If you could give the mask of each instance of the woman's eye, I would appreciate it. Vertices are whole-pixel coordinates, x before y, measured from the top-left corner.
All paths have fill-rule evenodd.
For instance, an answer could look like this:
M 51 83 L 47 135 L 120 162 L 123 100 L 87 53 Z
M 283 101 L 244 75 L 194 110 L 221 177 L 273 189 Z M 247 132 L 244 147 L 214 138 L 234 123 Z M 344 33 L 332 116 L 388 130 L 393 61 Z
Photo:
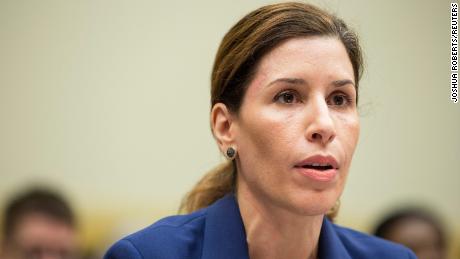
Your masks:
M 331 105 L 338 106 L 345 106 L 351 104 L 352 100 L 351 99 L 348 95 L 342 94 L 334 94 L 331 98 Z
M 334 105 L 344 105 L 342 104 L 346 101 L 345 100 L 344 96 L 338 95 L 337 95 L 333 97 L 333 101 Z
M 298 101 L 298 97 L 297 96 L 294 92 L 290 91 L 284 91 L 275 96 L 274 100 L 278 102 L 283 103 L 289 104 L 294 103 Z

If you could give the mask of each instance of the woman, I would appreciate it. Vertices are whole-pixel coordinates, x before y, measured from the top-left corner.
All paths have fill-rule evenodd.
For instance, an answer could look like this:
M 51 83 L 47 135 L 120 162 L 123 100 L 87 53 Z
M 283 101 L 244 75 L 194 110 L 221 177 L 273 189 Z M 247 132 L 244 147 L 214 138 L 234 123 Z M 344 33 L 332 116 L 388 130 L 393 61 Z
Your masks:
M 225 35 L 217 54 L 212 74 L 211 104 L 211 126 L 216 142 L 229 161 L 203 178 L 184 200 L 182 208 L 190 214 L 165 218 L 145 229 L 119 241 L 108 251 L 105 258 L 158 258 L 170 259 L 201 258 L 205 259 L 274 258 L 300 259 L 315 258 L 415 258 L 412 252 L 401 246 L 334 225 L 325 216 L 333 217 L 346 179 L 359 133 L 359 120 L 357 110 L 358 84 L 362 69 L 362 59 L 357 37 L 341 20 L 311 5 L 300 3 L 284 3 L 261 7 L 245 16 Z

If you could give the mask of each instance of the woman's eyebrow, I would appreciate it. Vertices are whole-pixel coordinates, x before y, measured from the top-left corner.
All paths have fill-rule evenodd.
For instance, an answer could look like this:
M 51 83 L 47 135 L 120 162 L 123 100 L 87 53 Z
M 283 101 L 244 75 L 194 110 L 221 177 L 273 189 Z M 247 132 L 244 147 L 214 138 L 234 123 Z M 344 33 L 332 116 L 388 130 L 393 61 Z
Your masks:
M 302 85 L 306 84 L 306 81 L 304 79 L 298 78 L 279 78 L 269 83 L 267 86 L 268 87 L 274 84 L 279 82 L 283 82 L 296 85 Z
M 296 85 L 304 85 L 308 83 L 303 79 L 299 78 L 279 78 L 269 83 L 267 86 L 268 87 L 274 84 L 279 82 L 283 82 Z M 355 86 L 354 82 L 352 80 L 348 79 L 342 79 L 340 80 L 336 80 L 331 83 L 334 87 L 341 87 L 350 84 L 354 86 Z
M 331 83 L 334 87 L 339 87 L 344 86 L 350 84 L 354 86 L 355 86 L 354 82 L 351 80 L 347 79 L 344 79 L 340 80 L 336 80 Z

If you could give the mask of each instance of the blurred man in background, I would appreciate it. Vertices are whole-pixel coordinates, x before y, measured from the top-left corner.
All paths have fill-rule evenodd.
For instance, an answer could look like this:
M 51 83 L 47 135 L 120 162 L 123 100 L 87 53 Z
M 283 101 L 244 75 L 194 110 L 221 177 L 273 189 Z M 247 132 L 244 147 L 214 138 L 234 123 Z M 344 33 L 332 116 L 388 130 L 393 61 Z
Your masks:
M 375 235 L 394 242 L 402 244 L 412 249 L 419 259 L 445 259 L 447 256 L 447 246 L 446 235 L 440 221 L 430 212 L 426 210 L 418 208 L 406 208 L 401 210 L 395 211 L 384 218 L 381 221 L 377 226 L 374 232 Z
M 3 218 L 3 235 L 0 253 L 0 258 L 5 259 L 71 259 L 76 258 L 77 245 L 75 223 L 74 215 L 70 207 L 67 203 L 59 194 L 45 189 L 33 189 L 14 198 L 6 207 Z

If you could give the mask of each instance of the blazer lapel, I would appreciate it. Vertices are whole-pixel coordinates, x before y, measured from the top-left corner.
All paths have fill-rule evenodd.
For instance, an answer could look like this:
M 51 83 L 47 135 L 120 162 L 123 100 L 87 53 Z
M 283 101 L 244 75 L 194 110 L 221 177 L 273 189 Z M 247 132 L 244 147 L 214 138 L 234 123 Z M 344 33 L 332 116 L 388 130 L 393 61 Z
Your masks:
M 206 218 L 202 256 L 202 259 L 249 259 L 245 232 L 239 209 L 235 198 L 233 194 L 229 194 L 209 207 L 206 213 Z
M 347 251 L 345 247 L 339 238 L 336 232 L 333 227 L 332 223 L 325 217 L 324 218 L 320 234 L 318 249 L 318 254 L 320 259 L 352 259 L 352 258 Z

